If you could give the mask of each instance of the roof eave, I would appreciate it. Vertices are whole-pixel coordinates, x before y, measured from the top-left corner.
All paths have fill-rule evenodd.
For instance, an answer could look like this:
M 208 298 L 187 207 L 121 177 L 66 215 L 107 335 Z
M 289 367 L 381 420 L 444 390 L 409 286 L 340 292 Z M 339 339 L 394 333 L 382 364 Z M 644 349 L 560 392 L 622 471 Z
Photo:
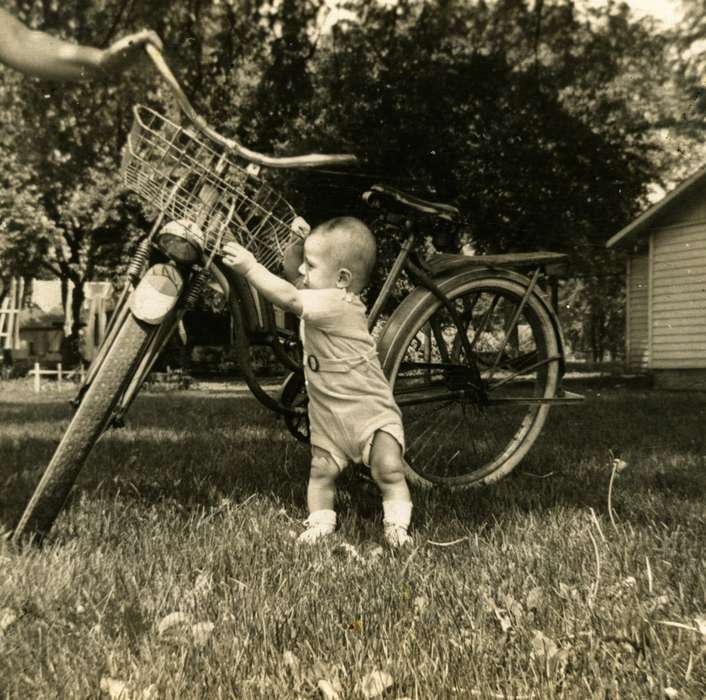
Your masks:
M 689 192 L 706 180 L 706 166 L 704 166 L 667 194 L 659 201 L 646 210 L 630 223 L 609 239 L 606 243 L 606 248 L 611 248 L 622 242 L 626 241 L 643 232 L 654 220 L 659 215 L 665 213 L 668 209 Z

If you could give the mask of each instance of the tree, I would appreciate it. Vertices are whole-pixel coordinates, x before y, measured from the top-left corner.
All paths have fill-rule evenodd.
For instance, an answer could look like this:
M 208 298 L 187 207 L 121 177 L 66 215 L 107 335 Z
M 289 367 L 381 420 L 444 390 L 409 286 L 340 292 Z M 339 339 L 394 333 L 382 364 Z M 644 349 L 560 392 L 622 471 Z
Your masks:
M 123 271 L 127 251 L 146 222 L 136 204 L 120 196 L 119 169 L 121 151 L 132 120 L 131 107 L 140 98 L 164 98 L 164 91 L 154 90 L 154 73 L 134 74 L 122 82 L 60 85 L 23 78 L 4 70 L 0 89 L 4 126 L 0 153 L 3 159 L 2 190 L 0 197 L 0 258 L 5 274 L 47 274 L 61 278 L 65 291 L 73 283 L 72 297 L 64 302 L 73 307 L 74 321 L 70 341 L 77 348 L 84 283 L 99 274 L 117 276 Z M 113 39 L 126 4 L 113 1 L 93 3 L 51 3 L 26 0 L 16 2 L 15 12 L 24 22 L 52 34 L 86 44 L 106 44 Z M 203 39 L 212 28 L 212 23 L 201 21 L 201 10 L 210 3 L 177 3 L 167 23 L 160 8 L 131 8 L 121 32 L 132 26 L 157 26 L 187 50 L 180 52 L 188 75 L 197 76 L 223 66 L 217 61 L 204 61 Z
M 606 325 L 601 319 L 613 318 L 618 294 L 605 295 L 601 274 L 621 269 L 619 259 L 604 252 L 604 242 L 645 204 L 652 183 L 667 183 L 678 166 L 663 135 L 677 133 L 681 108 L 688 103 L 686 83 L 673 77 L 665 60 L 670 39 L 649 22 L 633 20 L 625 4 L 595 9 L 567 0 L 502 0 L 492 3 L 451 0 L 400 0 L 386 3 L 350 0 L 344 6 L 346 22 L 327 21 L 325 0 L 222 0 L 176 0 L 166 12 L 154 4 L 103 0 L 88 5 L 18 0 L 16 10 L 26 22 L 85 43 L 106 43 L 118 33 L 150 25 L 159 32 L 191 99 L 220 131 L 264 152 L 293 154 L 310 151 L 355 152 L 362 158 L 362 169 L 348 174 L 279 173 L 274 181 L 312 223 L 344 211 L 370 219 L 358 196 L 372 181 L 381 180 L 461 207 L 469 223 L 460 233 L 480 252 L 554 249 L 568 252 L 581 279 L 597 330 Z M 0 256 L 14 270 L 40 264 L 76 285 L 74 304 L 80 305 L 83 281 L 109 270 L 119 270 L 127 247 L 146 222 L 131 198 L 114 198 L 120 152 L 132 121 L 130 106 L 140 100 L 164 108 L 166 91 L 147 68 L 123 82 L 66 88 L 2 76 L 0 103 L 8 128 L 0 138 L 0 151 L 7 165 L 0 212 L 3 223 Z M 383 259 L 394 247 L 385 240 Z
M 368 178 L 301 178 L 297 184 L 306 207 L 325 215 L 352 208 L 351 199 L 373 179 L 382 179 L 459 206 L 468 217 L 473 246 L 482 253 L 550 249 L 568 252 L 590 302 L 586 338 L 596 337 L 606 325 L 602 319 L 615 318 L 620 295 L 606 293 L 606 280 L 622 273 L 622 262 L 603 248 L 606 239 L 631 219 L 645 205 L 652 182 L 661 182 L 666 149 L 655 132 L 665 128 L 665 114 L 673 105 L 660 108 L 660 90 L 668 82 L 664 59 L 667 41 L 652 23 L 634 21 L 625 5 L 586 9 L 569 2 L 533 2 L 502 0 L 493 4 L 431 1 L 388 4 L 348 3 L 361 20 L 332 30 L 325 46 L 320 45 L 308 63 L 314 94 L 302 107 L 286 147 L 293 152 L 324 144 L 331 148 L 345 147 L 362 155 Z M 672 79 L 670 98 L 681 95 Z

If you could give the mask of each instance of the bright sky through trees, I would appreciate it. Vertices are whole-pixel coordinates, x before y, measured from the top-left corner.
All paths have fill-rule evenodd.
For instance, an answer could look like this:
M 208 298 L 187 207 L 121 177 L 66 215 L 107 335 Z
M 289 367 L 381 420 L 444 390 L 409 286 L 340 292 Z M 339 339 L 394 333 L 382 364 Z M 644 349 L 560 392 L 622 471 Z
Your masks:
M 681 18 L 682 12 L 681 4 L 679 0 L 627 0 L 627 3 L 631 8 L 636 16 L 640 17 L 649 14 L 663 22 L 665 26 L 672 26 Z M 591 0 L 591 4 L 597 6 L 603 6 L 607 4 L 608 0 Z

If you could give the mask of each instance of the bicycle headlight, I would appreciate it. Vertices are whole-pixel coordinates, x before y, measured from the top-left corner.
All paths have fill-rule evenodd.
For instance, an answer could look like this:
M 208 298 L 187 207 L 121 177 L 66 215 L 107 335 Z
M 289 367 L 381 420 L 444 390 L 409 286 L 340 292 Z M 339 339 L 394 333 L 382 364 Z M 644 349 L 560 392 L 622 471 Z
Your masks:
M 186 219 L 180 219 L 169 223 L 161 229 L 156 238 L 157 245 L 168 257 L 176 262 L 186 264 L 193 264 L 202 258 L 204 234 L 195 223 Z

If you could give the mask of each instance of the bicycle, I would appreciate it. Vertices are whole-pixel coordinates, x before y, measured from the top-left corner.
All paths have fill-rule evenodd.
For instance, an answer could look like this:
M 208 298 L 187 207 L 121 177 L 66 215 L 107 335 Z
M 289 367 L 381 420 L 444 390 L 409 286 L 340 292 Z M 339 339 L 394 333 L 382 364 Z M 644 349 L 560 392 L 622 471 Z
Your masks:
M 295 235 L 305 235 L 308 227 L 288 203 L 260 177 L 259 168 L 307 168 L 356 162 L 352 155 L 315 155 L 281 158 L 266 157 L 218 134 L 197 114 L 159 52 L 147 46 L 152 61 L 170 87 L 189 123 L 182 127 L 147 106 L 137 105 L 121 168 L 123 184 L 138 195 L 156 220 L 131 257 L 125 286 L 100 347 L 75 400 L 75 414 L 12 534 L 15 542 L 29 538 L 39 543 L 49 532 L 95 442 L 110 426 L 119 427 L 155 362 L 186 313 L 196 303 L 209 280 L 215 281 L 227 300 L 236 331 L 234 341 L 241 372 L 254 397 L 285 419 L 289 431 L 301 440 L 307 441 L 306 399 L 296 325 L 255 292 L 244 279 L 221 263 L 218 252 L 226 241 L 234 239 L 252 251 L 261 263 L 278 272 L 285 247 Z M 564 367 L 563 343 L 559 321 L 538 284 L 546 266 L 562 262 L 564 256 L 551 253 L 481 257 L 442 255 L 423 261 L 415 250 L 423 235 L 409 222 L 407 236 L 370 313 L 371 328 L 379 319 L 403 270 L 417 287 L 398 305 L 384 324 L 379 341 L 379 354 L 403 413 L 408 442 L 408 475 L 413 482 L 464 487 L 492 481 L 509 472 L 527 452 L 541 431 L 549 405 L 581 399 L 559 389 Z M 378 184 L 365 195 L 370 204 L 402 206 L 455 225 L 459 211 Z M 249 360 L 251 346 L 266 346 L 290 373 L 277 397 L 263 390 Z M 477 439 L 453 442 L 459 428 L 472 418 Z M 507 268 L 510 263 L 536 266 L 530 278 Z M 510 425 L 497 438 L 489 423 L 502 418 Z

